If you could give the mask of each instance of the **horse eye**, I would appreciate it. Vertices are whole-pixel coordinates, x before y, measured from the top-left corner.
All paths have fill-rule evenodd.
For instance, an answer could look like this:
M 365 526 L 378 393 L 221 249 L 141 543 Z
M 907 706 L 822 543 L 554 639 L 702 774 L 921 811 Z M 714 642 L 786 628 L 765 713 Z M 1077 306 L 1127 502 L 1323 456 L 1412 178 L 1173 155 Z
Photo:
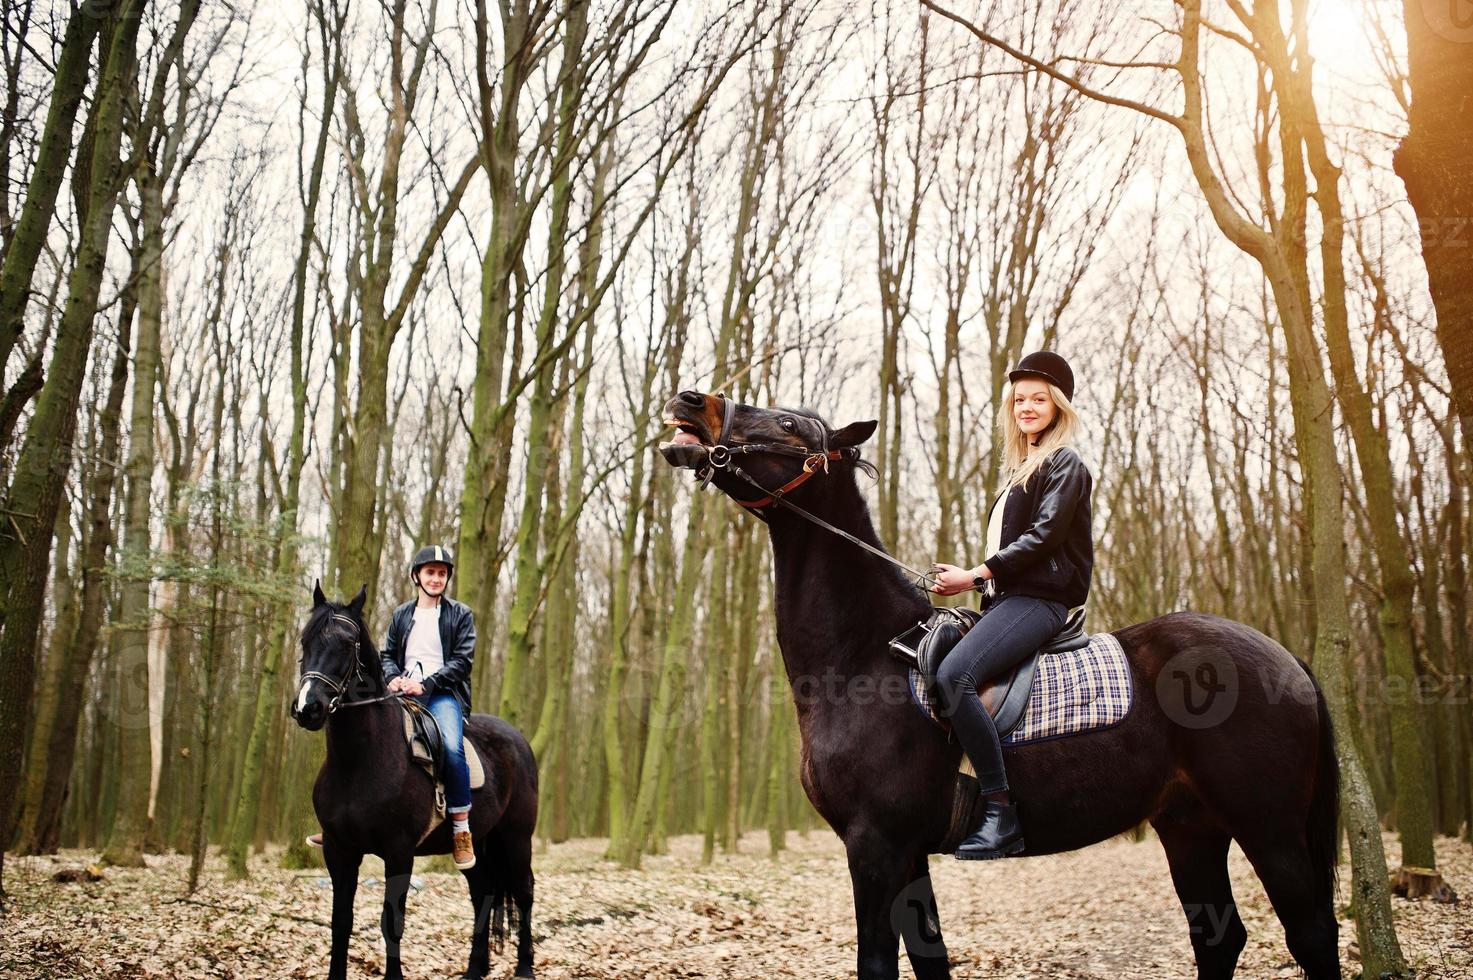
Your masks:
M 783 418 L 780 423 L 785 430 L 791 432 L 795 430 L 796 425 L 793 419 L 789 418 Z

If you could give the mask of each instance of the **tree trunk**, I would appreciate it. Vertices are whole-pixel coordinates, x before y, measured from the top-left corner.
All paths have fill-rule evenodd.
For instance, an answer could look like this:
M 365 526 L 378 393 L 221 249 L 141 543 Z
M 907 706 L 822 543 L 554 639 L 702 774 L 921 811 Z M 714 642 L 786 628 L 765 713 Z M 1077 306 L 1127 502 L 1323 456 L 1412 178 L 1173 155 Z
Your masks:
M 126 482 L 122 558 L 124 569 L 117 626 L 121 684 L 120 737 L 122 753 L 119 818 L 113 825 L 103 856 L 110 863 L 140 867 L 147 825 L 152 764 L 149 719 L 148 649 L 153 616 L 150 606 L 152 572 L 151 497 L 155 461 L 154 418 L 159 371 L 163 305 L 164 210 L 163 189 L 156 175 L 146 175 L 138 181 L 141 204 L 141 239 L 138 266 L 139 322 L 129 429 L 129 450 L 124 469 Z
M 53 93 L 21 213 L 7 246 L 0 272 L 0 375 L 4 370 L 11 352 L 22 333 L 33 277 L 55 213 L 55 206 L 71 153 L 75 118 L 84 95 L 89 74 L 91 50 L 103 18 L 87 6 L 77 6 L 69 18 L 53 78 Z
M 529 32 L 539 29 L 525 0 L 503 4 L 502 47 L 506 59 L 501 67 L 499 96 L 493 96 L 487 57 L 490 49 L 485 1 L 476 3 L 477 59 L 484 167 L 489 179 L 491 203 L 490 231 L 481 263 L 480 315 L 470 429 L 470 449 L 462 486 L 457 585 L 458 597 L 472 608 L 481 634 L 490 636 L 495 610 L 496 579 L 501 565 L 500 542 L 510 470 L 511 414 L 498 411 L 503 403 L 510 322 L 521 299 L 516 294 L 516 272 L 526 240 L 517 175 L 519 155 L 519 100 L 536 62 L 533 51 L 540 46 L 525 42 Z M 493 677 L 489 655 L 478 659 L 475 683 L 483 703 L 490 703 Z
M 306 458 L 306 383 L 303 368 L 307 326 L 306 303 L 310 259 L 317 238 L 316 224 L 330 128 L 329 122 L 341 79 L 342 53 L 331 47 L 323 52 L 324 66 L 323 110 L 306 183 L 301 231 L 293 276 L 293 299 L 290 344 L 290 377 L 292 397 L 292 431 L 287 451 L 285 491 L 281 509 L 280 539 L 276 572 L 281 583 L 291 580 L 297 573 L 296 532 L 301 480 Z M 279 675 L 295 618 L 295 605 L 289 599 L 274 606 L 265 658 L 260 667 L 260 679 L 242 771 L 241 788 L 228 855 L 230 878 L 248 877 L 247 851 L 257 827 L 264 773 L 263 766 L 278 707 Z M 324 31 L 329 46 L 341 37 L 341 22 L 336 31 Z
M 29 853 L 54 850 L 60 802 L 71 773 L 79 714 L 84 696 L 85 682 L 99 638 L 107 603 L 105 584 L 109 554 L 116 539 L 112 522 L 113 489 L 119 469 L 120 415 L 127 381 L 131 329 L 134 317 L 134 297 L 131 290 L 124 294 L 114 361 L 107 396 L 98 420 L 100 434 L 97 470 L 91 482 L 87 518 L 89 525 L 79 563 L 82 581 L 80 607 L 58 673 L 53 714 L 46 729 L 45 751 L 33 761 L 39 777 L 36 796 L 28 801 Z
M 45 662 L 45 676 L 37 696 L 36 721 L 29 737 L 15 851 L 23 855 L 55 853 L 62 815 L 61 807 L 71 764 L 63 771 L 59 759 L 51 747 L 59 716 L 66 710 L 63 696 L 64 680 L 74 652 L 72 639 L 79 616 L 77 596 L 68 564 L 72 542 L 71 515 L 68 508 L 60 508 L 57 520 L 52 599 L 56 614 Z M 81 698 L 73 698 L 76 709 L 72 714 L 71 746 L 75 748 L 77 716 L 81 709 Z
M 1388 678 L 1409 692 L 1416 688 L 1412 633 L 1414 584 L 1407 542 L 1400 533 L 1387 438 L 1373 419 L 1371 399 L 1357 372 L 1349 332 L 1344 263 L 1344 219 L 1339 190 L 1340 170 L 1330 159 L 1313 94 L 1310 62 L 1302 57 L 1291 65 L 1287 40 L 1281 34 L 1276 15 L 1266 12 L 1259 22 L 1273 43 L 1262 46 L 1274 70 L 1274 86 L 1284 107 L 1283 124 L 1295 149 L 1301 140 L 1315 181 L 1314 196 L 1323 229 L 1320 239 L 1323 321 L 1336 395 L 1353 436 L 1382 591 L 1379 618 Z M 1411 698 L 1389 698 L 1397 824 L 1401 839 L 1403 864 L 1434 869 L 1433 825 L 1422 731 L 1423 711 Z M 1296 18 L 1296 48 L 1307 48 L 1302 18 Z M 1297 261 L 1306 258 L 1297 242 L 1290 246 Z
M 0 526 L 0 584 L 4 605 L 0 609 L 0 785 L 14 787 L 18 781 L 26 719 L 29 715 L 35 657 L 56 516 L 71 461 L 78 402 L 91 343 L 100 286 L 104 276 L 114 204 L 125 179 L 119 159 L 125 98 L 136 70 L 135 41 L 146 0 L 125 0 L 118 12 L 97 105 L 85 197 L 86 211 L 66 304 L 58 329 L 51 365 L 14 472 L 6 503 L 11 519 Z M 5 806 L 0 824 L 0 841 L 9 842 L 13 833 L 14 807 Z
M 626 835 L 611 842 L 612 856 L 627 868 L 637 869 L 651 835 L 657 806 L 660 802 L 658 788 L 669 762 L 672 745 L 671 735 L 680 720 L 679 704 L 683 699 L 688 643 L 697 591 L 704 568 L 704 536 L 693 526 L 688 532 L 681 561 L 680 577 L 671 606 L 671 620 L 662 649 L 635 804 Z
M 1473 445 L 1473 175 L 1467 163 L 1473 156 L 1473 23 L 1458 23 L 1462 8 L 1457 4 L 1404 1 L 1409 83 L 1412 97 L 1408 115 L 1409 130 L 1394 155 L 1394 167 L 1404 183 L 1421 228 L 1422 249 L 1437 318 L 1437 336 L 1441 346 L 1466 445 Z

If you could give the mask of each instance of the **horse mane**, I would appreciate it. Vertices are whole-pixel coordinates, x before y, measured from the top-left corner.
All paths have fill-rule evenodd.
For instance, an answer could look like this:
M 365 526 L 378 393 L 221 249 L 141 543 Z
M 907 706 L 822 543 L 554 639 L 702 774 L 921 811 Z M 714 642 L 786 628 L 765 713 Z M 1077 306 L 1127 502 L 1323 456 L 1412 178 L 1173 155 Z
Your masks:
M 314 606 L 310 614 L 301 634 L 301 643 L 304 648 L 315 643 L 321 636 L 335 611 L 346 611 L 346 607 L 332 602 L 328 602 L 323 604 Z
M 886 563 L 883 567 L 904 589 L 916 593 L 921 600 L 930 605 L 930 593 L 896 566 Z M 878 471 L 874 465 L 862 457 L 860 448 L 856 446 L 846 449 L 846 461 L 851 463 L 856 470 L 863 472 L 872 480 L 877 481 L 879 477 Z M 890 548 L 879 537 L 875 531 L 869 506 L 861 493 L 858 498 L 858 516 L 863 527 L 868 530 L 882 550 L 890 554 Z M 832 437 L 835 430 L 819 412 L 805 407 L 778 407 L 777 410 L 812 419 L 822 426 L 827 437 Z

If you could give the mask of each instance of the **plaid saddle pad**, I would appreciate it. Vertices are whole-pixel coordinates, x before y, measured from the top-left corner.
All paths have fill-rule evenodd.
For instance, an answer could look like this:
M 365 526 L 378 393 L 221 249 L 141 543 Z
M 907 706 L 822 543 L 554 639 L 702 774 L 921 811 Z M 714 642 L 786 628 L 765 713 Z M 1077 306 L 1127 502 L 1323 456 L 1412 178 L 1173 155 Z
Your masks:
M 1039 659 L 1028 704 L 1017 727 L 1001 741 L 1005 746 L 1061 737 L 1111 726 L 1126 718 L 1133 700 L 1131 672 L 1120 643 L 1112 633 L 1092 634 L 1087 647 L 1064 653 L 1043 655 Z M 918 708 L 934 721 L 946 728 L 918 669 L 909 672 L 912 697 Z

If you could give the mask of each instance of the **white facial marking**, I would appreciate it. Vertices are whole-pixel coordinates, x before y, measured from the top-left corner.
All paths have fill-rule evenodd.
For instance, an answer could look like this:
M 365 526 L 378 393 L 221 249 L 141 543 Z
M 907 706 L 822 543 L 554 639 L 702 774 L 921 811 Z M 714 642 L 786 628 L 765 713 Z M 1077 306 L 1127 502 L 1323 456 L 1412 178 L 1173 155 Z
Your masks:
M 303 681 L 300 688 L 296 707 L 296 711 L 299 715 L 306 707 L 308 694 L 314 679 L 309 678 Z

